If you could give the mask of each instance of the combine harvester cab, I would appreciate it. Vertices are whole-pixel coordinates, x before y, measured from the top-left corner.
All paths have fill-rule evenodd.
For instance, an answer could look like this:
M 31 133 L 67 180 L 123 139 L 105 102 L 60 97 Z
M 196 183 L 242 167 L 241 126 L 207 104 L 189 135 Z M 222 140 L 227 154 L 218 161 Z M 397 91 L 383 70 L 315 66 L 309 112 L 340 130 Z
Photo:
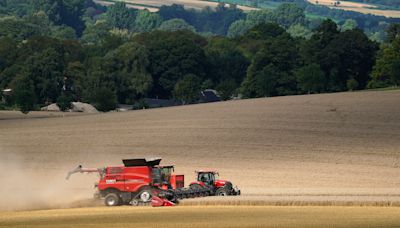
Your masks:
M 160 166 L 161 158 L 155 158 L 153 159 L 129 159 L 123 160 L 124 166 L 117 166 L 95 169 L 97 168 L 85 168 L 79 166 L 67 174 L 67 180 L 73 173 L 99 173 L 100 179 L 96 185 L 98 191 L 95 195 L 104 200 L 105 205 L 109 206 L 113 206 L 130 204 L 135 206 L 140 205 L 146 205 L 151 203 L 154 206 L 173 206 L 178 203 L 178 199 L 201 197 L 212 195 L 236 195 L 241 192 L 232 189 L 230 182 L 219 180 L 211 182 L 204 181 L 200 182 L 192 183 L 189 188 L 184 188 L 184 175 L 175 175 L 173 166 Z M 199 174 L 198 180 L 204 180 L 204 178 Z M 215 177 L 216 172 L 208 174 Z M 200 173 L 204 175 L 205 171 Z

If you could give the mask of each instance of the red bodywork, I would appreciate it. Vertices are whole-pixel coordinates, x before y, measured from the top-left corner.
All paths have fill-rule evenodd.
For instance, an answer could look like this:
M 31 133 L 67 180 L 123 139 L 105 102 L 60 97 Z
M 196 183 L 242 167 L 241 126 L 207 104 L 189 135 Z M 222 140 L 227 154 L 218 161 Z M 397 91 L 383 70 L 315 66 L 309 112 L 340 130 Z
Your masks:
M 156 197 L 152 203 L 155 206 L 172 206 L 174 202 L 178 199 L 212 195 L 218 193 L 218 189 L 222 190 L 227 189 L 227 194 L 235 193 L 230 182 L 223 180 L 216 180 L 216 171 L 199 171 L 198 181 L 190 183 L 192 185 L 197 184 L 203 187 L 194 189 L 190 188 L 184 188 L 184 175 L 175 175 L 173 166 L 159 166 L 161 159 L 155 159 L 129 159 L 123 160 L 124 166 L 118 166 L 102 168 L 83 168 L 81 165 L 69 172 L 66 178 L 67 180 L 73 173 L 93 173 L 97 172 L 100 176 L 100 180 L 96 185 L 99 191 L 96 195 L 101 198 L 104 198 L 107 206 L 112 206 L 129 203 L 136 206 L 138 202 L 149 202 L 152 196 Z M 200 181 L 200 174 L 209 174 L 212 181 Z
M 151 201 L 151 205 L 154 207 L 169 206 L 174 206 L 176 205 L 172 202 L 168 200 L 155 196 L 153 196 Z
M 215 179 L 213 187 L 214 186 L 215 188 L 219 188 L 225 186 L 225 185 L 227 181 L 225 180 L 216 180 Z M 190 185 L 197 184 L 203 187 L 207 186 L 206 185 L 204 182 L 198 181 L 194 181 L 196 182 L 191 182 Z
M 152 167 L 146 166 L 128 167 L 121 166 L 117 167 L 107 167 L 105 170 L 105 174 L 103 178 L 101 178 L 98 184 L 98 190 L 103 191 L 109 189 L 114 189 L 118 190 L 122 192 L 137 192 L 141 187 L 149 186 L 152 182 Z
M 170 179 L 170 183 L 173 190 L 174 189 L 184 188 L 184 175 L 180 175 L 172 174 Z

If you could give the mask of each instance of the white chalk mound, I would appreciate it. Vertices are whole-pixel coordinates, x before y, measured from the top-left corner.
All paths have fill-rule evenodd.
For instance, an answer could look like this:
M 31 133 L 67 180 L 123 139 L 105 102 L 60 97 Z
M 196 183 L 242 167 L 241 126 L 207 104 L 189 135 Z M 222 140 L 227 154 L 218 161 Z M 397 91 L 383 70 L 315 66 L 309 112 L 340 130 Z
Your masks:
M 71 104 L 72 108 L 68 111 L 72 112 L 76 112 L 91 113 L 98 113 L 98 110 L 94 107 L 91 105 L 87 103 L 77 102 L 72 102 Z M 60 108 L 59 107 L 56 103 L 54 103 L 47 106 L 41 108 L 41 111 L 58 112 L 60 112 Z
M 51 104 L 47 106 L 41 108 L 41 111 L 49 111 L 56 112 L 60 112 L 60 110 L 59 106 L 55 103 L 54 103 L 52 104 Z
M 96 108 L 89 104 L 80 102 L 72 102 L 72 112 L 76 112 L 93 113 L 98 113 L 98 110 Z

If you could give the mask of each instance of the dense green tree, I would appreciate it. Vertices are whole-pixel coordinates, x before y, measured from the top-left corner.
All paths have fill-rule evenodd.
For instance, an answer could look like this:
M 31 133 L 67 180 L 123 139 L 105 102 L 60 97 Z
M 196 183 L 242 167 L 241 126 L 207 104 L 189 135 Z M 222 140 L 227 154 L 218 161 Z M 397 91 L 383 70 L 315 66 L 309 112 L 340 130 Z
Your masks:
M 66 26 L 54 26 L 52 29 L 51 33 L 54 38 L 62 40 L 66 39 L 67 40 L 73 40 L 77 38 L 76 32 L 73 28 Z
M 187 74 L 181 79 L 177 82 L 174 88 L 174 97 L 177 99 L 181 100 L 183 104 L 186 104 L 196 102 L 199 98 L 201 82 L 200 78 L 193 74 Z
M 256 26 L 249 30 L 244 36 L 244 38 L 248 39 L 259 40 L 266 40 L 277 37 L 284 34 L 287 35 L 284 29 L 277 24 L 273 23 L 264 23 Z
M 246 78 L 243 82 L 241 88 L 241 92 L 242 96 L 246 98 L 263 97 L 275 96 L 278 95 L 277 86 L 278 88 L 278 80 L 283 77 L 285 77 L 284 72 L 279 71 L 273 64 L 269 64 L 269 65 L 262 67 L 262 69 L 254 72 L 250 72 Z
M 304 25 L 306 23 L 306 19 L 305 14 L 303 9 L 295 4 L 288 4 L 284 3 L 279 6 L 278 7 L 273 13 L 273 21 L 286 28 L 290 27 L 291 25 L 298 24 Z
M 387 30 L 387 33 L 386 42 L 389 43 L 393 42 L 399 35 L 400 33 L 400 24 L 393 24 L 389 25 L 389 26 Z
M 321 70 L 319 65 L 314 63 L 315 64 L 308 65 L 298 69 L 295 73 L 298 84 L 299 89 L 303 92 L 308 93 L 317 93 L 323 91 L 326 83 L 324 72 Z
M 358 89 L 359 88 L 359 84 L 358 81 L 353 78 L 349 78 L 351 79 L 348 79 L 346 85 L 347 85 L 347 89 L 350 91 L 353 91 Z
M 231 97 L 236 91 L 240 84 L 243 80 L 246 74 L 247 69 L 250 63 L 248 59 L 244 55 L 240 49 L 235 45 L 234 41 L 219 37 L 214 38 L 210 39 L 208 44 L 205 49 L 206 57 L 208 61 L 207 75 L 212 81 L 218 91 L 221 95 L 223 99 L 227 99 Z
M 25 51 L 29 50 L 31 46 L 31 48 L 39 48 L 37 47 L 32 47 L 36 42 L 40 42 L 45 47 L 39 52 L 30 55 L 24 63 L 25 65 L 24 73 L 32 80 L 35 86 L 35 92 L 37 96 L 38 102 L 42 104 L 49 102 L 55 102 L 60 94 L 61 92 L 63 78 L 64 64 L 64 57 L 62 52 L 63 50 L 61 44 L 54 40 L 50 39 L 42 38 L 38 37 L 38 38 L 27 43 L 25 46 L 27 48 Z
M 400 36 L 397 36 L 391 43 L 382 47 L 378 54 L 377 58 L 376 63 L 372 72 L 372 79 L 369 83 L 368 87 L 373 88 L 391 86 L 398 86 L 400 83 Z
M 27 77 L 25 76 L 19 76 L 13 83 L 13 96 L 17 105 L 22 113 L 26 114 L 30 111 L 34 110 L 36 99 L 33 82 Z
M 17 57 L 17 41 L 16 43 L 13 39 L 5 37 L 6 38 L 0 38 L 0 73 L 7 67 L 12 65 L 16 59 Z
M 233 96 L 237 95 L 238 91 L 238 83 L 233 79 L 228 79 L 221 81 L 216 87 L 216 89 L 219 95 L 222 100 L 228 100 L 232 98 L 232 96 Z
M 109 7 L 108 8 L 106 13 L 106 17 L 107 21 L 110 25 L 111 26 L 116 28 L 123 29 L 133 30 L 135 25 L 135 20 L 137 12 L 137 10 L 127 8 L 125 3 L 123 2 L 116 2 L 116 3 Z
M 107 111 L 114 110 L 117 106 L 117 100 L 115 92 L 112 89 L 108 88 L 103 87 L 95 89 L 94 93 L 95 95 L 94 100 L 95 106 L 97 110 L 105 112 Z
M 73 61 L 69 62 L 65 70 L 64 71 L 64 80 L 67 79 L 70 83 L 68 88 L 69 90 L 70 96 L 73 100 L 80 101 L 82 100 L 84 96 L 84 92 L 87 81 L 86 72 L 85 66 L 80 62 L 78 61 Z
M 159 29 L 165 31 L 173 31 L 184 30 L 188 30 L 194 32 L 196 32 L 194 27 L 190 25 L 185 21 L 182 19 L 172 19 L 165 21 L 160 25 Z
M 82 17 L 85 11 L 85 4 L 87 4 L 87 0 L 35 0 L 30 2 L 35 12 L 44 11 L 48 16 L 51 21 L 58 25 L 66 25 L 74 28 L 79 35 L 81 34 L 85 27 Z
M 5 89 L 10 87 L 10 83 L 15 79 L 15 77 L 21 73 L 23 68 L 23 65 L 18 64 L 14 64 L 6 68 L 2 71 L 0 73 L 0 89 Z
M 17 40 L 21 41 L 33 36 L 38 35 L 40 35 L 41 31 L 40 32 L 40 27 L 31 23 L 29 23 L 25 20 L 14 17 L 3 17 L 5 18 L 0 18 L 0 38 L 2 37 L 6 37 Z
M 299 24 L 295 24 L 295 25 L 290 26 L 288 30 L 286 31 L 293 37 L 302 37 L 307 39 L 311 38 L 313 32 L 306 27 Z
M 269 23 L 273 22 L 274 16 L 274 11 L 267 9 L 263 9 L 259 10 L 255 10 L 248 12 L 246 17 L 246 21 L 253 26 L 264 23 Z
M 87 26 L 83 33 L 81 40 L 85 43 L 90 44 L 101 44 L 110 34 L 111 27 L 107 21 L 102 20 L 98 20 L 95 24 L 91 24 Z
M 138 14 L 135 21 L 135 31 L 140 32 L 148 32 L 154 29 L 159 27 L 161 23 L 161 18 L 158 14 L 149 12 L 150 11 L 145 10 L 141 10 Z
M 289 34 L 284 31 L 282 34 L 274 37 L 267 34 L 252 34 L 256 37 L 268 37 L 266 42 L 263 47 L 254 57 L 247 71 L 247 75 L 242 84 L 241 88 L 241 92 L 244 97 L 251 97 L 270 96 L 294 94 L 297 90 L 296 85 L 296 79 L 293 74 L 292 71 L 297 67 L 299 59 L 297 46 L 295 40 L 292 39 Z M 276 34 L 277 30 L 271 34 Z
M 60 111 L 67 111 L 67 110 L 72 108 L 72 104 L 73 98 L 70 96 L 64 94 L 59 97 L 58 96 L 57 103 L 57 104 L 60 109 Z
M 116 86 L 116 92 L 118 100 L 122 103 L 131 102 L 135 99 L 147 95 L 152 86 L 152 78 L 148 71 L 150 63 L 148 58 L 149 54 L 148 50 L 144 46 L 134 42 L 129 42 L 122 45 L 115 50 L 107 54 L 104 59 L 105 68 L 110 76 L 112 77 Z
M 376 53 L 378 49 L 378 44 L 369 40 L 367 36 L 362 31 L 358 29 L 350 30 L 341 33 L 339 37 L 328 46 L 332 46 L 328 50 L 332 50 L 336 47 L 336 53 L 340 60 L 340 62 L 337 67 L 341 76 L 342 80 L 338 82 L 335 82 L 335 84 L 344 84 L 350 79 L 355 79 L 358 83 L 358 89 L 364 89 L 366 86 L 370 78 L 369 75 L 372 70 L 375 60 Z
M 231 24 L 228 30 L 227 35 L 228 37 L 233 38 L 238 37 L 243 35 L 249 30 L 253 27 L 252 24 L 245 20 L 237 20 Z
M 341 27 L 341 31 L 346 31 L 351 30 L 357 28 L 358 24 L 356 23 L 358 22 L 352 19 L 347 19 Z
M 245 18 L 245 14 L 234 5 L 227 7 L 224 3 L 220 3 L 214 10 L 209 7 L 207 7 L 200 11 L 196 10 L 185 10 L 183 5 L 178 5 L 174 4 L 170 6 L 162 6 L 160 9 L 159 14 L 164 20 L 168 20 L 176 18 L 182 19 L 191 25 L 195 27 L 196 31 L 201 32 L 211 33 L 221 35 L 226 35 L 231 24 L 237 20 Z
M 343 91 L 347 89 L 346 82 L 352 78 L 358 81 L 359 89 L 365 88 L 369 79 L 369 75 L 373 66 L 376 52 L 378 48 L 377 44 L 370 40 L 368 38 L 361 30 L 357 29 L 350 30 L 343 32 L 338 31 L 337 25 L 332 20 L 325 20 L 314 32 L 314 34 L 309 41 L 306 41 L 302 47 L 302 53 L 303 59 L 307 64 L 317 63 L 321 68 L 324 73 L 327 80 L 327 85 L 326 87 L 328 91 Z
M 154 97 L 167 98 L 171 97 L 173 91 L 176 83 L 185 75 L 189 74 L 193 74 L 202 79 L 205 75 L 206 61 L 203 48 L 207 41 L 202 37 L 187 30 L 182 30 L 174 32 L 156 31 L 149 33 L 144 33 L 136 37 L 137 42 L 144 45 L 149 51 L 149 59 L 151 59 L 149 68 L 149 72 L 153 77 L 153 85 L 152 93 Z

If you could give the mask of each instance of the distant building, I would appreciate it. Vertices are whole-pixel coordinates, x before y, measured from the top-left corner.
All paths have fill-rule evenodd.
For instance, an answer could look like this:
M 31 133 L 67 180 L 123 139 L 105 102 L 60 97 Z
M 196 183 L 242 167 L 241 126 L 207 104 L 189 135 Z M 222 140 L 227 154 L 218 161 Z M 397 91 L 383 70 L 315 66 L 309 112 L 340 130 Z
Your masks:
M 216 102 L 221 101 L 220 97 L 218 95 L 217 91 L 215 90 L 210 89 L 206 89 L 206 90 L 201 91 L 199 101 L 199 103 L 203 103 Z
M 7 97 L 10 97 L 12 93 L 12 89 L 8 89 L 10 88 L 2 90 L 1 97 L 1 101 L 2 103 L 6 103 L 7 101 Z
M 168 107 L 182 105 L 182 102 L 176 100 L 168 99 L 163 99 L 149 98 L 145 98 L 140 101 L 135 103 L 135 105 L 133 105 L 131 109 L 153 108 Z

